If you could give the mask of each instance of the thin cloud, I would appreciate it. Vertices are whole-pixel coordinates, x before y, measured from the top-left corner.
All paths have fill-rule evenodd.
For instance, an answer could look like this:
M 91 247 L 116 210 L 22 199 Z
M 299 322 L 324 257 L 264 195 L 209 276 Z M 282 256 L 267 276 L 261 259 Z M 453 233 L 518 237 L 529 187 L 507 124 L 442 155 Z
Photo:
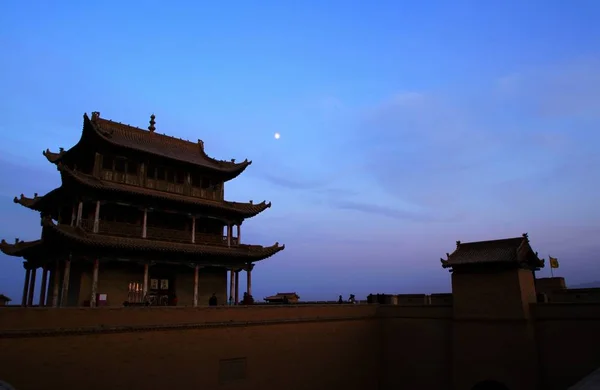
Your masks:
M 346 200 L 340 200 L 336 202 L 332 202 L 332 205 L 337 208 L 347 210 L 352 210 L 395 219 L 414 222 L 438 222 L 441 220 L 434 216 L 424 213 L 400 210 L 385 206 L 357 202 Z
M 499 215 L 507 205 L 493 198 L 490 190 L 511 182 L 518 182 L 524 185 L 503 188 L 500 192 L 509 193 L 516 199 L 527 199 L 523 203 L 540 205 L 541 182 L 534 179 L 544 177 L 551 182 L 558 175 L 567 175 L 556 170 L 567 161 L 578 162 L 579 166 L 589 166 L 588 157 L 593 151 L 591 146 L 600 142 L 599 136 L 591 130 L 600 124 L 597 119 L 600 110 L 600 67 L 590 65 L 598 61 L 590 61 L 511 75 L 490 86 L 468 94 L 462 90 L 448 91 L 411 92 L 395 95 L 366 111 L 355 132 L 354 155 L 366 163 L 364 174 L 370 176 L 374 184 L 397 199 L 418 205 L 434 214 L 481 214 L 491 209 Z M 599 175 L 594 171 L 587 174 L 577 169 L 570 172 L 569 188 L 552 188 L 560 192 L 576 191 L 577 184 L 586 181 L 585 187 L 590 191 L 598 186 L 592 183 Z M 582 204 L 586 204 L 593 192 L 582 194 Z M 535 186 L 527 185 L 527 180 L 535 181 L 538 189 L 532 191 Z M 551 111 L 554 117 L 546 117 L 540 114 Z M 503 89 L 504 95 L 499 99 L 498 90 Z M 577 121 L 585 115 L 587 122 Z
M 300 179 L 296 179 L 285 176 L 279 176 L 267 173 L 263 173 L 260 177 L 266 181 L 272 184 L 289 189 L 298 190 L 307 190 L 320 188 L 326 186 L 327 182 L 323 180 Z

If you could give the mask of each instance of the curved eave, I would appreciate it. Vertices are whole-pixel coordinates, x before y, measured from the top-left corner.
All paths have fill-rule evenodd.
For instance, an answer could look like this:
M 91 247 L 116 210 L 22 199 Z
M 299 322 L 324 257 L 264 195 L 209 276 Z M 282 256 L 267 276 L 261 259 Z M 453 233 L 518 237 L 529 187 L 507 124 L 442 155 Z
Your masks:
M 57 164 L 63 158 L 66 153 L 64 150 L 59 151 L 58 153 L 52 152 L 48 149 L 42 152 L 42 153 L 50 163 Z
M 262 202 L 257 204 L 236 202 L 224 201 L 224 204 L 228 206 L 233 210 L 235 210 L 244 218 L 250 218 L 255 216 L 261 213 L 267 209 L 271 207 L 271 202 L 262 201 Z
M 60 148 L 58 153 L 52 152 L 48 149 L 42 152 L 48 161 L 54 164 L 57 164 L 63 161 L 73 150 L 77 149 L 78 146 L 83 143 L 84 138 L 86 137 L 86 133 L 85 120 L 87 117 L 87 115 L 84 115 L 84 125 L 83 125 L 80 138 L 76 144 L 66 151 L 62 148 Z
M 0 251 L 5 254 L 9 256 L 21 257 L 25 257 L 32 253 L 36 251 L 40 248 L 42 244 L 42 240 L 28 241 L 17 241 L 16 243 L 12 244 L 7 243 L 5 240 L 0 240 Z
M 43 235 L 52 234 L 68 241 L 95 248 L 147 252 L 156 252 L 191 255 L 225 258 L 238 261 L 249 262 L 263 260 L 274 255 L 285 248 L 285 245 L 281 246 L 277 243 L 269 247 L 242 245 L 231 247 L 184 243 L 136 238 L 128 238 L 89 233 L 77 228 L 61 225 L 55 225 L 50 218 L 43 218 L 42 223 L 45 230 Z
M 38 196 L 36 192 L 33 198 L 29 198 L 21 194 L 13 199 L 13 202 L 29 209 L 41 212 L 49 212 L 51 213 L 55 211 L 54 203 L 58 197 L 59 201 L 60 200 L 64 199 L 64 194 L 62 194 L 62 186 L 53 190 L 42 196 Z
M 68 167 L 59 163 L 57 167 L 61 173 L 63 180 L 72 180 L 81 185 L 91 188 L 118 193 L 123 192 L 164 200 L 177 202 L 189 205 L 194 205 L 211 208 L 234 214 L 240 218 L 250 218 L 257 215 L 267 209 L 271 207 L 271 203 L 264 201 L 258 204 L 244 203 L 224 201 L 225 202 L 207 200 L 161 191 L 148 189 L 130 185 L 105 181 L 92 176 L 75 171 Z
M 41 211 L 38 206 L 43 197 L 41 197 L 36 194 L 35 193 L 34 198 L 29 198 L 24 196 L 24 194 L 20 194 L 20 197 L 14 197 L 13 202 L 17 204 L 19 204 L 29 209 L 35 210 L 37 211 Z
M 199 156 L 210 165 L 199 165 L 187 159 L 179 159 L 164 155 L 159 152 L 147 150 L 142 147 L 138 148 L 134 146 L 126 145 L 114 139 L 111 131 L 102 129 L 96 120 L 91 120 L 86 113 L 84 116 L 84 127 L 89 124 L 97 136 L 109 144 L 116 147 L 146 153 L 160 157 L 169 159 L 197 166 L 217 172 L 227 181 L 233 179 L 241 174 L 253 161 L 246 159 L 238 164 L 233 161 L 226 161 L 214 159 L 206 154 L 203 147 L 199 147 Z M 97 120 L 114 123 L 114 125 L 118 125 L 132 127 L 101 118 Z M 138 131 L 144 131 L 140 128 L 133 128 Z M 162 134 L 156 134 L 161 136 L 168 137 Z

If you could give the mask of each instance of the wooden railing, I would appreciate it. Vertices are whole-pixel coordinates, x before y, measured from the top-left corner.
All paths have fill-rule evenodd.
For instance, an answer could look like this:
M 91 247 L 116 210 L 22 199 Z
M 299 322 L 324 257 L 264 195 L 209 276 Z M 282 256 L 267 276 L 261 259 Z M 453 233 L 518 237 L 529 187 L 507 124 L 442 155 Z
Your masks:
M 142 237 L 142 226 L 137 224 L 127 223 L 122 222 L 104 221 L 100 220 L 99 223 L 98 233 L 103 234 L 112 235 L 116 235 L 130 237 Z
M 138 174 L 131 174 L 107 170 L 101 170 L 100 174 L 102 179 L 109 181 L 147 188 L 162 191 L 191 196 L 194 197 L 217 201 L 222 199 L 222 191 L 194 187 L 188 184 L 168 182 L 164 180 L 159 180 L 151 178 L 146 178 L 144 182 Z
M 147 238 L 163 240 L 174 241 L 191 242 L 191 232 L 180 230 L 170 229 L 148 226 L 146 232 Z
M 118 236 L 142 238 L 143 228 L 141 224 L 136 224 L 121 222 L 99 220 L 98 233 L 102 234 Z M 190 231 L 163 228 L 151 226 L 147 226 L 146 231 L 146 238 L 169 241 L 174 241 L 192 243 L 192 236 Z M 227 245 L 227 237 L 219 235 L 195 232 L 195 244 Z M 87 232 L 93 232 L 94 223 L 94 219 L 82 219 L 79 226 Z M 231 237 L 231 245 L 237 245 L 238 241 L 236 237 Z
M 136 174 L 128 174 L 126 173 L 107 170 L 102 170 L 102 179 L 115 182 L 128 184 L 131 185 L 138 186 L 140 185 L 139 176 Z

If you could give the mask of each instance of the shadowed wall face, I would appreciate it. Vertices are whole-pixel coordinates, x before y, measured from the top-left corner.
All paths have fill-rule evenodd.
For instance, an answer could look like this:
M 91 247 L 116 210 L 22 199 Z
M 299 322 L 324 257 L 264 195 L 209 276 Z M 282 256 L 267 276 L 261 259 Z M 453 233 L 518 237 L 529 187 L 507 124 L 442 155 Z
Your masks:
M 107 328 L 114 325 L 177 324 L 196 322 L 226 322 L 231 319 L 236 326 L 224 325 L 218 328 L 178 330 L 158 330 L 146 332 L 0 339 L 0 377 L 20 390 L 51 388 L 96 389 L 200 388 L 205 389 L 227 388 L 246 389 L 329 389 L 338 388 L 359 390 L 377 388 L 380 350 L 378 322 L 374 318 L 374 308 L 366 306 L 357 310 L 353 308 L 281 308 L 226 308 L 194 310 L 190 308 L 150 309 L 95 309 L 30 309 L 19 313 L 10 308 L 2 314 L 11 314 L 12 321 L 0 323 L 0 329 L 15 328 L 73 328 L 101 323 Z M 241 322 L 270 320 L 284 320 L 275 325 L 239 326 Z M 290 323 L 291 319 L 321 317 L 322 321 Z M 33 368 L 37 375 L 30 375 Z
M 470 389 L 481 381 L 495 380 L 513 389 L 536 389 L 525 374 L 540 374 L 541 389 L 564 390 L 600 365 L 600 358 L 597 353 L 600 348 L 600 303 L 578 304 L 530 304 L 530 319 L 509 319 L 506 315 L 471 318 L 456 316 L 451 305 L 396 306 L 392 305 L 350 305 L 264 306 L 201 308 L 28 308 L 2 308 L 0 316 L 0 377 L 21 390 L 51 388 L 122 389 L 173 388 L 298 389 L 368 389 L 395 390 L 399 388 L 434 390 Z M 97 331 L 83 335 L 73 334 L 91 327 Z M 129 327 L 122 333 L 111 332 L 116 327 Z M 539 359 L 540 371 L 534 366 Z

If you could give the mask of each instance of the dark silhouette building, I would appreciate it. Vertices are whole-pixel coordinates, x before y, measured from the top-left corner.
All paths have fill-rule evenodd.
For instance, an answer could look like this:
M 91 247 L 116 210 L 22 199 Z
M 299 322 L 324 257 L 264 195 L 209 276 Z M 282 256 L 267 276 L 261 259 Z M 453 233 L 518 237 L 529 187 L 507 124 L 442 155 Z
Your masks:
M 270 202 L 250 203 L 231 202 L 224 199 L 224 184 L 240 175 L 251 163 L 248 159 L 242 162 L 216 160 L 206 154 L 202 140 L 195 143 L 157 133 L 154 114 L 147 131 L 102 118 L 99 112 L 93 112 L 91 118 L 84 114 L 81 138 L 72 148 L 53 153 L 48 150 L 42 153 L 60 172 L 63 185 L 43 196 L 14 198 L 14 202 L 41 213 L 42 239 L 30 242 L 15 241 L 12 245 L 2 240 L 0 248 L 5 254 L 25 258 L 26 277 L 23 290 L 22 305 L 32 305 L 37 269 L 42 269 L 42 282 L 39 301 L 41 306 L 119 306 L 123 304 L 190 305 L 206 304 L 211 293 L 216 290 L 220 302 L 226 302 L 229 295 L 239 300 L 238 278 L 241 270 L 247 271 L 247 291 L 251 296 L 251 272 L 256 262 L 271 256 L 285 248 L 277 244 L 268 247 L 246 244 L 241 241 L 241 226 L 243 222 L 270 207 Z M 228 270 L 230 274 L 230 291 L 226 292 Z

